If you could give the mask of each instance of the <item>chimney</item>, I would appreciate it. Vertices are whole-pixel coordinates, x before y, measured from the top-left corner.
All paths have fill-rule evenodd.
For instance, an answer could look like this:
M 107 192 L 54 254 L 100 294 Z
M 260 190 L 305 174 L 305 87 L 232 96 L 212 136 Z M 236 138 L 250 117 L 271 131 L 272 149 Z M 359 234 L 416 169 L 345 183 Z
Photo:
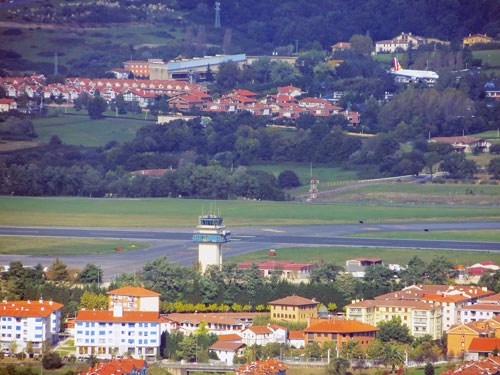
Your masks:
M 115 305 L 113 311 L 113 317 L 123 317 L 123 307 L 120 305 Z

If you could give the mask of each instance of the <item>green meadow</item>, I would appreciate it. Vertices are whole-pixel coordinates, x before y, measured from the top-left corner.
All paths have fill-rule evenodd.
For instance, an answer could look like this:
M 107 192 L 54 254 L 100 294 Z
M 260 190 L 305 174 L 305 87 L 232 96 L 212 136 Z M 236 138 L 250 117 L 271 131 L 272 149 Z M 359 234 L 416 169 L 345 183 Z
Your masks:
M 117 248 L 121 248 L 123 252 L 127 252 L 145 248 L 151 245 L 141 242 L 136 242 L 121 240 L 108 240 L 98 239 L 76 238 L 37 237 L 4 236 L 0 236 L 0 254 L 39 255 L 63 255 L 100 254 L 115 253 Z
M 394 232 L 376 232 L 364 233 L 348 235 L 348 237 L 379 238 L 417 239 L 442 240 L 465 241 L 477 241 L 500 242 L 500 230 L 456 230 L 452 231 L 437 231 L 421 232 L 423 231 L 416 232 L 412 231 Z
M 226 225 L 296 225 L 342 223 L 353 223 L 363 220 L 367 223 L 372 222 L 445 221 L 492 221 L 500 219 L 500 208 L 426 207 L 403 207 L 384 205 L 311 204 L 290 202 L 250 201 L 218 201 L 158 198 L 154 199 L 96 199 L 74 198 L 5 198 L 0 198 L 0 225 L 27 226 L 93 226 L 97 227 L 116 226 L 134 227 L 195 226 L 198 216 L 212 207 L 215 212 L 219 212 L 224 216 Z
M 49 142 L 52 136 L 57 135 L 65 144 L 78 145 L 93 147 L 105 146 L 108 142 L 115 140 L 121 143 L 127 141 L 132 140 L 135 136 L 136 132 L 140 127 L 144 126 L 144 122 L 137 122 L 128 120 L 122 121 L 118 119 L 110 119 L 92 120 L 88 117 L 72 116 L 62 116 L 58 117 L 36 118 L 32 120 L 35 130 L 38 135 L 37 141 L 42 142 Z
M 443 250 L 403 249 L 397 248 L 345 247 L 336 247 L 327 246 L 323 247 L 302 247 L 280 248 L 276 249 L 276 256 L 271 258 L 268 254 L 268 249 L 226 258 L 223 260 L 228 263 L 252 262 L 256 263 L 264 261 L 293 261 L 297 263 L 312 263 L 318 261 L 322 261 L 332 263 L 339 265 L 345 265 L 345 260 L 356 258 L 379 258 L 383 260 L 385 264 L 393 263 L 400 264 L 407 264 L 410 259 L 416 255 L 424 261 L 428 262 L 439 256 L 444 256 L 456 264 L 470 265 L 478 262 L 490 260 L 496 263 L 500 262 L 500 254 L 496 252 L 490 252 Z

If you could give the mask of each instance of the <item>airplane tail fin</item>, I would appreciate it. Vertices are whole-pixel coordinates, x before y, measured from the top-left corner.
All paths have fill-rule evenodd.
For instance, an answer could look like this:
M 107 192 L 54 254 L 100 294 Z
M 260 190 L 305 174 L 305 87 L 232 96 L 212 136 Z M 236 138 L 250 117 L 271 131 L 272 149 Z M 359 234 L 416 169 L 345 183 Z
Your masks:
M 400 64 L 399 63 L 397 58 L 394 58 L 393 61 L 394 65 L 393 70 L 396 71 L 400 71 L 402 68 Z

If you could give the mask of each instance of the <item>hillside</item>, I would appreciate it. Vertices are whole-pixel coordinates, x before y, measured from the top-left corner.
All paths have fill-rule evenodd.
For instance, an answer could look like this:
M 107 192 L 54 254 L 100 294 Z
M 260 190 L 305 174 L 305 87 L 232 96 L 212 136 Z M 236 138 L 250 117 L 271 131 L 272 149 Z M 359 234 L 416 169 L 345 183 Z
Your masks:
M 158 3 L 149 0 L 106 2 L 97 3 L 48 0 L 35 2 L 5 3 L 0 8 L 0 33 L 2 41 L 0 52 L 0 68 L 14 70 L 34 70 L 48 74 L 53 72 L 54 53 L 58 53 L 60 74 L 97 76 L 129 59 L 146 59 L 150 57 L 170 59 L 180 55 L 189 56 L 207 54 L 244 52 L 248 54 L 269 54 L 273 51 L 289 52 L 298 46 L 300 50 L 308 49 L 315 40 L 325 49 L 339 41 L 347 41 L 354 34 L 369 34 L 374 41 L 391 38 L 403 31 L 459 43 L 462 37 L 471 33 L 482 32 L 495 37 L 500 31 L 500 2 L 492 0 L 482 0 L 458 3 L 452 0 L 434 1 L 428 0 L 417 2 L 396 0 L 347 2 L 340 0 L 325 0 L 310 2 L 303 0 L 252 1 L 234 0 L 221 0 L 221 29 L 214 28 L 214 5 L 212 1 L 189 1 L 169 0 Z

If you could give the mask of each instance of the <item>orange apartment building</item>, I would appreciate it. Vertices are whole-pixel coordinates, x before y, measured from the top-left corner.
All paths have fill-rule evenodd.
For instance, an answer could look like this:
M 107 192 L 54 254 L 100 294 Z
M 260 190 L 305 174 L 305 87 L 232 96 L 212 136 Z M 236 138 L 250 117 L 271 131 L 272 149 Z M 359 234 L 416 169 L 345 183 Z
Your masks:
M 495 317 L 491 319 L 472 322 L 464 324 L 460 324 L 453 327 L 447 332 L 447 351 L 448 355 L 462 356 L 469 351 L 471 343 L 475 340 L 481 338 L 489 338 L 493 337 L 500 338 L 500 318 Z
M 108 296 L 108 309 L 111 310 L 118 306 L 122 307 L 123 311 L 134 311 L 155 312 L 159 312 L 159 304 L 160 294 L 141 287 L 128 286 L 107 292 Z
M 356 321 L 340 319 L 311 319 L 309 327 L 304 329 L 305 339 L 305 344 L 314 343 L 319 343 L 320 345 L 324 342 L 334 341 L 339 349 L 344 344 L 350 341 L 358 340 L 363 348 L 366 349 L 369 343 L 376 339 L 376 332 L 380 329 L 374 326 Z
M 284 298 L 269 302 L 271 309 L 270 311 L 272 320 L 283 320 L 291 322 L 307 322 L 309 318 L 317 318 L 317 308 L 319 303 L 313 299 L 312 300 L 298 296 L 289 296 Z

